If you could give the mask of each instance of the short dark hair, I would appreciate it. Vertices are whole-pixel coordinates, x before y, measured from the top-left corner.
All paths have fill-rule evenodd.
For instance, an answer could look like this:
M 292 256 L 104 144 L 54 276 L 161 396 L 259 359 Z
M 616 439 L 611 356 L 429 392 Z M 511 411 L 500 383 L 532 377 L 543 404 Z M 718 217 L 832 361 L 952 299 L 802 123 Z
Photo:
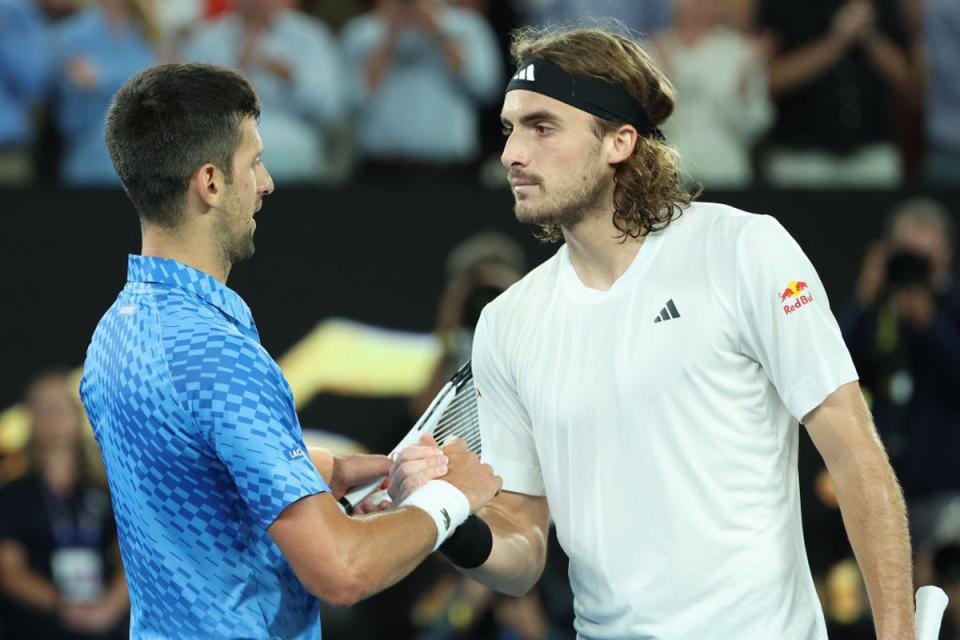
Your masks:
M 192 63 L 158 65 L 142 71 L 129 80 L 115 95 L 107 115 L 106 142 L 113 164 L 129 197 L 143 222 L 168 227 L 177 225 L 183 207 L 189 182 L 195 171 L 205 163 L 211 163 L 223 171 L 228 181 L 232 180 L 232 158 L 242 140 L 241 123 L 245 117 L 260 118 L 260 104 L 256 93 L 248 81 L 235 71 L 211 65 Z

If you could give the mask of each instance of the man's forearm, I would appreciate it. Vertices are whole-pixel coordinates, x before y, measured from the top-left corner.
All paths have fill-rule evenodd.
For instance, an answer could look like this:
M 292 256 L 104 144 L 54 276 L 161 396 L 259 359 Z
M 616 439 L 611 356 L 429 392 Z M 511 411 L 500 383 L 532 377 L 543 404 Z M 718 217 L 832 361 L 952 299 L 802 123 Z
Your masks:
M 329 486 L 333 479 L 334 463 L 334 456 L 329 450 L 317 447 L 309 447 L 309 454 L 312 462 L 324 481 Z
M 881 450 L 876 454 L 843 461 L 833 465 L 830 470 L 848 535 L 866 584 L 879 640 L 913 638 L 912 568 L 909 536 L 902 493 L 886 457 Z
M 470 570 L 461 569 L 462 573 L 499 592 L 515 596 L 523 595 L 534 586 L 542 574 L 545 564 L 547 540 L 547 531 L 541 527 L 518 526 L 516 521 L 507 514 L 491 504 L 479 512 L 478 516 L 485 521 L 490 528 L 493 535 L 493 545 L 489 556 L 481 567 Z
M 806 85 L 838 61 L 846 50 L 847 45 L 841 40 L 829 33 L 813 43 L 793 52 L 776 57 L 769 66 L 769 86 L 772 95 L 777 96 L 783 95 Z
M 864 45 L 870 61 L 872 65 L 896 91 L 905 92 L 920 88 L 920 82 L 914 79 L 920 75 L 912 72 L 910 61 L 900 46 L 881 32 L 876 32 L 869 37 Z
M 10 599 L 40 611 L 55 611 L 60 601 L 60 596 L 55 586 L 48 580 L 28 569 L 25 569 L 3 577 L 0 581 L 0 590 Z

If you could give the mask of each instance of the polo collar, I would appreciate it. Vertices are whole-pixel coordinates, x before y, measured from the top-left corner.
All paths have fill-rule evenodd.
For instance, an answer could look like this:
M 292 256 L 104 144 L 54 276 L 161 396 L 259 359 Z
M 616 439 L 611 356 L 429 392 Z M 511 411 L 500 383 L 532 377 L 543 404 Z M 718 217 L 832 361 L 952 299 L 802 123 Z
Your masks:
M 252 315 L 248 306 L 237 293 L 208 274 L 171 259 L 130 254 L 128 258 L 128 282 L 157 283 L 184 289 L 203 299 L 246 328 L 256 330 Z

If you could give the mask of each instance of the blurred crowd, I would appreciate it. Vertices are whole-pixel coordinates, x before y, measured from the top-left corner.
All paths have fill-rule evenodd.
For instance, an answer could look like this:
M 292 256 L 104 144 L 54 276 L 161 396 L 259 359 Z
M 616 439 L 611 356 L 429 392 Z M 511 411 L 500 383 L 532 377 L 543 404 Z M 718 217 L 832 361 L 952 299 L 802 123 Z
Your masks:
M 756 184 L 796 187 L 886 187 L 960 184 L 960 71 L 960 4 L 953 0 L 821 0 L 799 3 L 765 0 L 385 0 L 0 0 L 0 184 L 60 183 L 73 186 L 118 185 L 103 140 L 103 118 L 114 90 L 141 68 L 163 61 L 200 61 L 235 67 L 252 81 L 263 101 L 261 133 L 266 143 L 265 161 L 276 179 L 285 183 L 335 183 L 359 172 L 402 173 L 432 168 L 475 171 L 495 182 L 501 142 L 497 116 L 502 88 L 510 74 L 509 31 L 521 25 L 616 23 L 641 38 L 679 92 L 678 109 L 666 129 L 667 138 L 680 150 L 687 178 L 713 188 L 741 188 Z

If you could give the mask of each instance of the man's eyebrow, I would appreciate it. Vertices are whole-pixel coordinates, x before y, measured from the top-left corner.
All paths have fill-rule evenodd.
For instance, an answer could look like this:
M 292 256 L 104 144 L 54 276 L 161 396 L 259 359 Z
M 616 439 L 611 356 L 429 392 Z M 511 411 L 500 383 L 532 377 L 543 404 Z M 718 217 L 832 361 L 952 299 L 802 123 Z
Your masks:
M 542 121 L 546 120 L 555 123 L 560 121 L 559 117 L 553 113 L 545 110 L 541 110 L 521 116 L 519 120 L 520 123 L 529 125 L 534 122 Z M 510 127 L 514 124 L 501 115 L 501 124 L 506 127 Z
M 559 117 L 555 114 L 545 110 L 541 110 L 522 116 L 519 121 L 523 124 L 530 124 L 534 122 L 546 120 L 552 122 L 559 122 Z

